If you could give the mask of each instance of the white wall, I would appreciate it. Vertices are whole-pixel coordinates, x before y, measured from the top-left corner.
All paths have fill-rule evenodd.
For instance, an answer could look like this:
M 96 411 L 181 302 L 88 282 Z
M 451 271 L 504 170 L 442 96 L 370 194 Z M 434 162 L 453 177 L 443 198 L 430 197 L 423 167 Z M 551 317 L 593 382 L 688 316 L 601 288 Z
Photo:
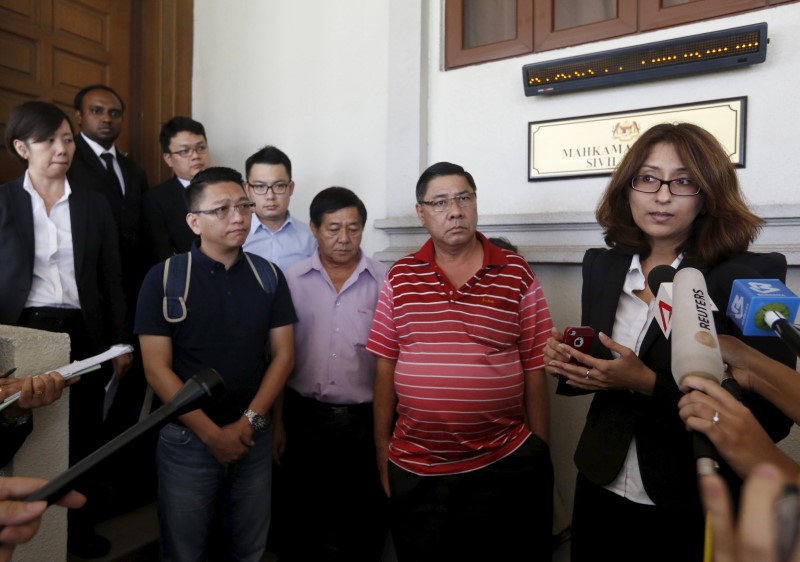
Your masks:
M 388 3 L 369 0 L 334 2 L 314 0 L 195 0 L 193 95 L 193 117 L 206 125 L 214 165 L 228 165 L 244 172 L 244 159 L 266 144 L 274 144 L 291 157 L 296 188 L 290 207 L 292 213 L 307 222 L 309 202 L 319 190 L 334 185 L 349 187 L 364 200 L 371 218 L 382 215 L 385 209 L 387 112 Z M 381 234 L 367 233 L 364 245 L 370 253 L 386 243 Z

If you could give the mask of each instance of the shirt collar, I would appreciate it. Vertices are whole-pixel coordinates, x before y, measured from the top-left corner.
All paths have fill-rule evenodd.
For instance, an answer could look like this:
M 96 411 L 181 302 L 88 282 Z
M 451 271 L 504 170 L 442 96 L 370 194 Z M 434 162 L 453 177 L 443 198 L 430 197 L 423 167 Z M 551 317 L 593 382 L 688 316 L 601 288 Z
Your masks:
M 114 144 L 107 150 L 103 147 L 93 140 L 89 138 L 81 131 L 81 135 L 88 145 L 99 158 L 101 154 L 108 152 L 112 154 L 116 160 L 117 154 L 116 149 Z
M 481 243 L 483 247 L 483 259 L 482 268 L 499 265 L 506 265 L 509 263 L 507 255 L 499 248 L 488 242 L 487 238 L 480 232 L 476 230 L 476 237 Z M 432 238 L 429 238 L 427 242 L 413 255 L 414 258 L 426 263 L 433 263 L 435 260 L 435 249 Z
M 276 234 L 280 232 L 286 228 L 291 224 L 293 220 L 289 211 L 287 209 L 286 217 L 284 222 L 278 230 L 274 232 L 272 231 L 261 223 L 257 216 L 254 216 L 251 224 L 250 233 L 253 234 L 260 229 L 268 232 L 272 234 Z
M 382 281 L 383 277 L 378 275 L 375 269 L 374 263 L 366 257 L 363 250 L 359 249 L 359 261 L 351 277 L 359 277 L 363 271 L 367 271 L 372 277 L 378 281 Z M 322 272 L 324 268 L 319 255 L 319 248 L 312 254 L 309 260 L 304 260 L 305 266 L 298 274 L 301 275 L 305 274 L 312 270 L 316 270 Z
M 176 178 L 182 186 L 184 188 L 188 187 L 188 186 L 191 182 L 191 180 L 186 180 L 176 175 Z M 257 219 L 256 222 L 258 222 Z
M 30 195 L 34 196 L 41 198 L 41 195 L 38 194 L 34 188 L 29 176 L 29 172 L 26 168 L 24 175 L 23 183 L 23 187 Z M 64 193 L 58 202 L 60 202 L 68 198 L 71 194 L 71 188 L 68 180 L 65 176 L 64 181 Z
M 213 270 L 220 267 L 224 269 L 224 265 L 203 253 L 200 249 L 201 239 L 197 239 L 193 241 L 191 248 L 192 259 L 197 262 L 200 266 L 209 271 Z M 237 258 L 231 268 L 232 269 L 240 264 L 243 258 L 243 251 L 240 247 Z

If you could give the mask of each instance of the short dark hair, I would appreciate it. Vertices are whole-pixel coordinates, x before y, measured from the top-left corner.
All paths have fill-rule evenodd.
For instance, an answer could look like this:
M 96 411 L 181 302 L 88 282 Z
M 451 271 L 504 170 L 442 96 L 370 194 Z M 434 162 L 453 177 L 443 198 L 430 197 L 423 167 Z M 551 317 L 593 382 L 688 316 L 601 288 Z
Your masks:
M 171 141 L 178 133 L 186 131 L 194 134 L 203 136 L 204 139 L 207 139 L 204 127 L 200 122 L 196 121 L 189 117 L 183 116 L 175 116 L 162 125 L 160 132 L 159 139 L 163 154 L 166 154 L 170 152 L 169 146 Z
M 597 222 L 603 227 L 606 244 L 628 254 L 638 253 L 643 260 L 652 251 L 643 232 L 634 222 L 628 199 L 632 179 L 639 171 L 655 145 L 665 143 L 673 146 L 688 174 L 699 186 L 703 203 L 701 211 L 695 219 L 688 237 L 677 250 L 694 259 L 701 265 L 709 267 L 744 252 L 754 240 L 764 223 L 762 219 L 750 211 L 741 192 L 736 171 L 727 152 L 713 135 L 699 126 L 689 123 L 655 125 L 643 133 L 631 146 L 615 170 L 598 206 L 596 213 Z
M 358 196 L 352 191 L 346 188 L 334 186 L 322 190 L 314 197 L 310 205 L 309 215 L 311 223 L 318 228 L 322 223 L 324 214 L 332 213 L 340 210 L 344 208 L 355 207 L 358 211 L 362 227 L 365 226 L 367 218 L 367 211 L 364 204 Z
M 87 93 L 94 90 L 104 90 L 114 95 L 120 103 L 121 109 L 124 113 L 125 109 L 125 102 L 117 92 L 112 88 L 104 84 L 92 84 L 81 89 L 75 96 L 73 105 L 77 111 L 81 111 L 84 98 Z
M 210 167 L 197 173 L 193 178 L 185 190 L 185 195 L 190 213 L 194 211 L 199 204 L 206 188 L 211 185 L 222 183 L 237 183 L 242 189 L 244 194 L 243 179 L 239 171 L 226 167 Z
M 519 253 L 517 246 L 511 243 L 507 238 L 503 237 L 489 237 L 488 241 L 498 247 L 511 251 L 515 253 Z
M 29 101 L 15 107 L 11 110 L 5 130 L 5 144 L 9 153 L 22 163 L 27 164 L 26 160 L 16 151 L 13 144 L 16 139 L 24 142 L 39 142 L 48 138 L 66 121 L 72 132 L 73 128 L 71 121 L 65 112 L 54 104 L 42 101 Z
M 430 166 L 423 172 L 418 181 L 416 187 L 416 199 L 418 203 L 422 203 L 426 194 L 428 185 L 431 180 L 438 177 L 454 175 L 464 177 L 473 190 L 477 192 L 477 188 L 474 179 L 470 173 L 465 170 L 462 166 L 447 162 L 439 162 Z
M 276 147 L 271 145 L 267 145 L 246 159 L 245 167 L 245 174 L 248 178 L 253 165 L 257 164 L 280 165 L 284 166 L 291 181 L 292 176 L 292 166 L 289 157 L 282 151 Z

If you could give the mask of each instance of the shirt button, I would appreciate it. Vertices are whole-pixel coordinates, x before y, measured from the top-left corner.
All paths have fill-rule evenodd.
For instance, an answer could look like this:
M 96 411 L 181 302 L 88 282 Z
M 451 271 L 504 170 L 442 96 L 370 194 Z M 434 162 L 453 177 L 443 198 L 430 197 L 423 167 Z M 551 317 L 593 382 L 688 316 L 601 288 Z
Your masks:
M 333 357 L 331 358 L 336 358 L 337 356 L 335 353 L 331 355 Z

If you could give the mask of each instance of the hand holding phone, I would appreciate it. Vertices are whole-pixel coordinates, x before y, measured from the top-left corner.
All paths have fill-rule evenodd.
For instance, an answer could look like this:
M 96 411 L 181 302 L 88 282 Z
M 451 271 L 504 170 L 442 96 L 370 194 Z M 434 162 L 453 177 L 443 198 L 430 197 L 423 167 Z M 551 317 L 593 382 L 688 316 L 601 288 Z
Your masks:
M 572 347 L 586 354 L 590 354 L 594 336 L 594 329 L 589 326 L 580 326 L 576 327 L 566 327 L 564 333 L 563 343 Z M 582 365 L 574 357 L 570 357 L 569 363 Z

